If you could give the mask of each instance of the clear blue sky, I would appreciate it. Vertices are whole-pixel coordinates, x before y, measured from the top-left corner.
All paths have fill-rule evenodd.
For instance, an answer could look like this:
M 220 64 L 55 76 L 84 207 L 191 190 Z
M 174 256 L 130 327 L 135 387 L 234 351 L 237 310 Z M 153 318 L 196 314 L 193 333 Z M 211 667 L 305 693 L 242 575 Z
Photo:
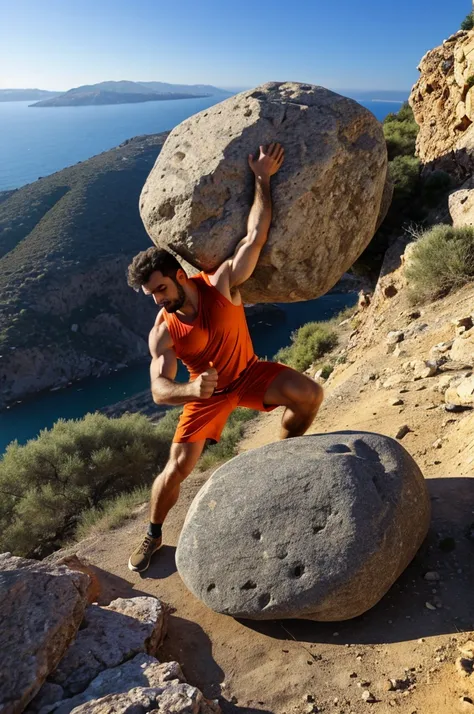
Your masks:
M 319 84 L 336 89 L 409 89 L 417 78 L 416 66 L 425 52 L 459 29 L 460 22 L 472 8 L 469 0 L 139 0 L 0 0 L 0 87 L 35 87 L 58 90 L 105 80 L 157 80 L 180 83 L 209 83 L 221 86 L 251 87 L 270 80 L 292 80 Z

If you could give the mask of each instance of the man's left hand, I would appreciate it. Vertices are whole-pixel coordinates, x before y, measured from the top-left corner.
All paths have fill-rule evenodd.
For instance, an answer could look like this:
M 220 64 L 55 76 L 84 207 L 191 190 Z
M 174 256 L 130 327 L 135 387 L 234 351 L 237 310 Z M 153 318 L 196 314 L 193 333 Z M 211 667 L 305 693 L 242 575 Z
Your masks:
M 268 147 L 260 146 L 260 153 L 257 159 L 252 155 L 248 156 L 249 165 L 256 177 L 269 178 L 277 172 L 283 163 L 284 157 L 284 148 L 278 143 L 271 143 Z

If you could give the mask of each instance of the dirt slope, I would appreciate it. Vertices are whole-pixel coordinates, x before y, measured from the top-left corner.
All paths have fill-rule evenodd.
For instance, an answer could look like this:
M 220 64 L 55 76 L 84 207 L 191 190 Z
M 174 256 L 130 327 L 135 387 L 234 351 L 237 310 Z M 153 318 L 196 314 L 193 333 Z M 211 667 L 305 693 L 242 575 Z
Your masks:
M 183 487 L 181 497 L 165 526 L 165 547 L 144 578 L 127 570 L 127 557 L 142 533 L 146 519 L 145 507 L 126 527 L 81 544 L 78 551 L 100 568 L 106 585 L 104 601 L 123 594 L 151 593 L 175 607 L 162 657 L 179 660 L 189 681 L 199 686 L 208 697 L 219 697 L 224 712 L 264 712 L 276 714 L 307 712 L 361 713 L 365 711 L 442 714 L 474 710 L 474 705 L 459 697 L 474 698 L 474 685 L 456 673 L 457 648 L 472 637 L 474 628 L 474 543 L 466 535 L 474 519 L 474 413 L 447 414 L 442 394 L 434 389 L 440 376 L 414 381 L 410 369 L 402 370 L 401 364 L 413 359 L 428 359 L 431 346 L 455 336 L 451 319 L 471 313 L 474 302 L 474 285 L 423 309 L 419 319 L 405 317 L 410 310 L 402 289 L 391 299 L 379 300 L 351 342 L 346 364 L 338 366 L 326 387 L 326 399 L 311 432 L 356 429 L 375 431 L 392 436 L 403 423 L 412 429 L 401 442 L 418 462 L 428 480 L 433 506 L 433 519 L 429 537 L 409 568 L 376 607 L 358 619 L 335 624 L 294 621 L 256 623 L 239 621 L 210 612 L 187 591 L 175 570 L 174 551 L 189 504 L 209 474 L 192 474 Z M 251 422 L 241 449 L 253 448 L 277 439 L 281 409 Z M 401 345 L 404 355 L 386 354 L 385 338 L 389 330 L 404 329 L 408 335 Z M 399 374 L 404 381 L 391 388 L 383 388 L 383 383 Z M 388 691 L 388 678 L 404 680 L 399 689 Z M 374 694 L 375 703 L 363 701 L 364 689 Z M 439 580 L 426 580 L 424 575 L 432 570 L 439 574 Z M 395 397 L 404 400 L 400 406 L 390 406 Z M 441 438 L 441 448 L 432 447 Z

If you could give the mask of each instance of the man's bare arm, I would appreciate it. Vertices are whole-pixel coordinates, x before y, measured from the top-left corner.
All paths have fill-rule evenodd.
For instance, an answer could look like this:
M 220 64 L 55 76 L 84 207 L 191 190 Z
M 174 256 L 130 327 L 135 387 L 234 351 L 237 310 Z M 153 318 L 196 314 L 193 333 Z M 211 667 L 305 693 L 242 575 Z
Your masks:
M 238 244 L 232 257 L 221 266 L 215 274 L 217 283 L 220 272 L 223 278 L 227 277 L 229 290 L 245 282 L 252 274 L 255 268 L 262 249 L 267 240 L 272 218 L 272 210 L 270 186 L 271 176 L 275 174 L 282 165 L 284 157 L 284 151 L 279 143 L 271 144 L 267 150 L 261 145 L 259 158 L 249 157 L 249 164 L 255 176 L 255 193 L 254 200 L 247 223 L 247 234 Z
M 182 405 L 188 402 L 209 398 L 216 388 L 218 375 L 214 368 L 210 368 L 196 379 L 186 383 L 179 383 L 175 381 L 177 371 L 177 360 L 172 341 L 166 323 L 157 321 L 149 335 L 149 346 L 152 359 L 150 367 L 151 389 L 153 400 L 156 404 Z

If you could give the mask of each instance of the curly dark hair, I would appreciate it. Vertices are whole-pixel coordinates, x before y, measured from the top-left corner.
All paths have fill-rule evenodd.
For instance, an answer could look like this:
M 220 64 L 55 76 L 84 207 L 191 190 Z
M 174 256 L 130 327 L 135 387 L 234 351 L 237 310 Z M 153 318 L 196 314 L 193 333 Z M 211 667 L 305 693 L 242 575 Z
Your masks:
M 153 272 L 160 271 L 165 276 L 175 279 L 177 271 L 181 269 L 181 265 L 175 257 L 167 251 L 153 246 L 135 256 L 128 268 L 128 272 L 127 279 L 128 285 L 136 290 L 148 282 Z

